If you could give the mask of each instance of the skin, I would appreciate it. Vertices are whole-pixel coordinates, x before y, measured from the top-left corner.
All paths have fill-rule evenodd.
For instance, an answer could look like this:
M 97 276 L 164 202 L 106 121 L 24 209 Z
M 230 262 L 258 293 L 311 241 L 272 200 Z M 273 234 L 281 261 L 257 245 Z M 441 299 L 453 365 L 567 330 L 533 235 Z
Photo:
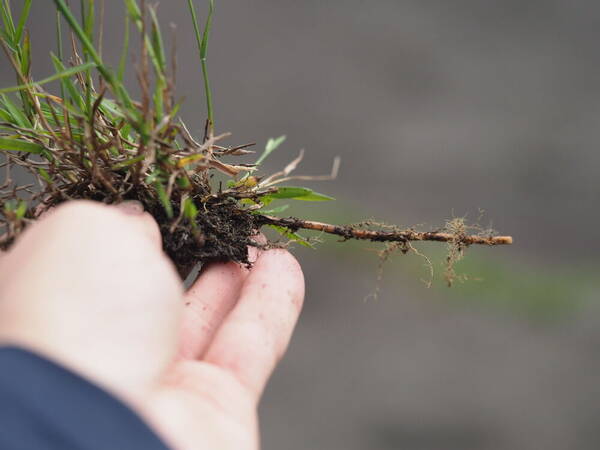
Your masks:
M 209 265 L 186 293 L 171 262 L 162 251 L 158 225 L 136 202 L 110 206 L 77 200 L 56 208 L 27 229 L 10 251 L 0 256 L 0 344 L 14 344 L 31 349 L 79 373 L 118 397 L 138 413 L 173 448 L 257 449 L 259 445 L 257 406 L 267 380 L 286 349 L 301 309 L 304 295 L 304 279 L 298 263 L 287 251 L 278 249 L 263 251 L 249 250 L 255 265 L 249 270 L 231 262 Z

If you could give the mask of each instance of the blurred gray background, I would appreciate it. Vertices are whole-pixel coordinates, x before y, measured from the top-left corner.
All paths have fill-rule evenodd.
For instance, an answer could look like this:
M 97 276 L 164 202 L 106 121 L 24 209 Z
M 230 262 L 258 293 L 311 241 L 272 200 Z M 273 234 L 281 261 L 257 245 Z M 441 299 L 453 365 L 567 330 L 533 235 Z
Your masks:
M 485 209 L 482 222 L 516 238 L 512 248 L 472 248 L 457 269 L 472 279 L 448 289 L 442 279 L 444 249 L 439 244 L 418 246 L 436 264 L 433 287 L 425 287 L 429 272 L 418 255 L 395 256 L 386 266 L 378 300 L 364 300 L 377 287 L 377 258 L 374 243 L 342 244 L 325 237 L 318 251 L 296 249 L 307 279 L 306 305 L 289 352 L 268 387 L 260 409 L 264 449 L 416 450 L 459 449 L 596 449 L 600 443 L 600 283 L 597 279 L 599 266 L 600 68 L 600 5 L 590 0 L 430 0 L 302 0 L 217 0 L 209 57 L 218 132 L 233 131 L 232 144 L 255 141 L 262 147 L 269 136 L 288 135 L 287 143 L 267 161 L 266 169 L 277 170 L 304 148 L 308 151 L 301 172 L 311 174 L 326 173 L 335 154 L 343 157 L 339 180 L 309 186 L 338 198 L 335 204 L 314 205 L 292 211 L 307 217 L 340 223 L 372 218 L 408 226 L 420 224 L 429 229 L 456 215 L 476 220 Z M 206 116 L 193 32 L 184 0 L 163 0 L 158 7 L 164 30 L 177 23 L 178 95 L 186 97 L 182 116 L 198 135 Z M 53 2 L 35 1 L 31 26 L 36 77 L 52 73 L 47 55 L 54 39 Z M 109 0 L 106 12 L 105 53 L 116 61 L 120 48 L 123 14 L 121 1 Z M 1 85 L 15 84 L 8 66 L 1 62 Z M 196 0 L 203 19 L 207 2 Z

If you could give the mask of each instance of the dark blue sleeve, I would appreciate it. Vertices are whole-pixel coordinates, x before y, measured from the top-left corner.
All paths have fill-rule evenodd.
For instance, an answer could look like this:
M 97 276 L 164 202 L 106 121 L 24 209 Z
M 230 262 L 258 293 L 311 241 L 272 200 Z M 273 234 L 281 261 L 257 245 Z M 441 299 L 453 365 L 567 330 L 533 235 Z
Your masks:
M 145 450 L 166 449 L 165 445 L 134 412 L 108 393 L 79 376 L 54 363 L 28 351 L 12 347 L 0 347 L 0 450 L 7 450 L 134 450 L 141 449 Z

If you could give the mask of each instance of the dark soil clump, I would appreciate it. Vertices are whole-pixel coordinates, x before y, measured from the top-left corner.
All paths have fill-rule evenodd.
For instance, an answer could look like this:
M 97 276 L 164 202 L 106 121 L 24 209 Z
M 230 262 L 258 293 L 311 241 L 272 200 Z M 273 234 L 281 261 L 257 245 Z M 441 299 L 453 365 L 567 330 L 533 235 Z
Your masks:
M 248 253 L 247 249 L 249 245 L 257 245 L 253 237 L 257 236 L 257 230 L 254 216 L 248 212 L 239 208 L 234 203 L 213 205 L 202 210 L 198 216 L 195 228 L 177 226 L 173 231 L 167 221 L 160 223 L 164 250 L 173 261 L 181 274 L 186 274 L 198 263 L 204 263 L 212 261 L 232 261 L 249 266 Z M 157 210 L 150 213 L 155 216 L 162 213 L 161 207 L 157 205 Z
M 142 203 L 146 211 L 154 217 L 158 224 L 162 235 L 163 249 L 173 262 L 183 278 L 198 264 L 203 264 L 214 261 L 231 261 L 249 266 L 248 246 L 261 246 L 255 241 L 260 226 L 257 216 L 240 207 L 234 199 L 213 198 L 207 195 L 208 200 L 203 202 L 199 194 L 196 202 L 199 206 L 199 213 L 193 226 L 182 220 L 174 220 L 168 217 L 162 205 L 147 190 L 139 189 L 128 193 L 122 200 L 135 200 Z M 89 185 L 81 184 L 73 184 L 68 191 L 46 199 L 43 210 L 59 205 L 67 199 L 84 199 L 100 201 L 104 203 L 113 203 L 118 200 L 100 190 L 90 190 Z M 181 212 L 177 206 L 177 202 L 173 202 L 175 218 L 179 216 Z M 204 193 L 208 194 L 208 188 Z

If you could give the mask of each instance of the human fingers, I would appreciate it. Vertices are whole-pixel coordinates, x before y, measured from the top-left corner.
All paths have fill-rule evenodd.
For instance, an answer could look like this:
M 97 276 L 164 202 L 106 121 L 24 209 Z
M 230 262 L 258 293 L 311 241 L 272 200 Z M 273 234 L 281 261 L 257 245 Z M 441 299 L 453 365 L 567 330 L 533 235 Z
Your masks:
M 239 297 L 242 285 L 249 273 L 248 268 L 232 262 L 225 263 L 211 263 L 204 268 L 195 282 L 185 295 L 184 310 L 182 321 L 182 332 L 180 348 L 180 356 L 186 359 L 198 359 L 202 357 L 220 324 L 236 303 Z M 248 246 L 248 258 L 251 263 L 255 262 L 261 250 L 253 246 Z M 266 244 L 266 238 L 259 234 L 255 239 L 258 244 Z
M 184 296 L 184 310 L 182 320 L 182 331 L 180 349 L 180 356 L 187 359 L 197 359 L 202 356 L 219 325 L 237 302 L 243 282 L 247 275 L 247 270 L 238 264 L 231 262 L 226 263 L 212 263 L 204 270 L 193 285 Z
M 137 207 L 109 207 L 96 202 L 67 202 L 27 229 L 11 250 L 6 258 L 0 284 L 0 330 L 3 340 L 26 346 L 54 358 L 106 386 L 124 392 L 137 392 L 151 384 L 171 361 L 176 349 L 182 288 L 172 265 L 160 250 L 160 236 L 157 225 Z
M 141 202 L 133 200 L 127 200 L 125 201 L 114 205 L 114 208 L 127 215 L 135 218 L 139 225 L 143 228 L 144 232 L 156 246 L 162 247 L 162 240 L 160 230 L 158 224 L 150 214 L 144 210 L 144 207 Z
M 249 391 L 257 402 L 276 364 L 285 352 L 302 307 L 304 295 L 304 279 L 300 266 L 292 255 L 285 250 L 278 249 L 262 252 L 244 283 L 238 302 L 223 322 L 206 352 L 204 361 L 230 371 Z

